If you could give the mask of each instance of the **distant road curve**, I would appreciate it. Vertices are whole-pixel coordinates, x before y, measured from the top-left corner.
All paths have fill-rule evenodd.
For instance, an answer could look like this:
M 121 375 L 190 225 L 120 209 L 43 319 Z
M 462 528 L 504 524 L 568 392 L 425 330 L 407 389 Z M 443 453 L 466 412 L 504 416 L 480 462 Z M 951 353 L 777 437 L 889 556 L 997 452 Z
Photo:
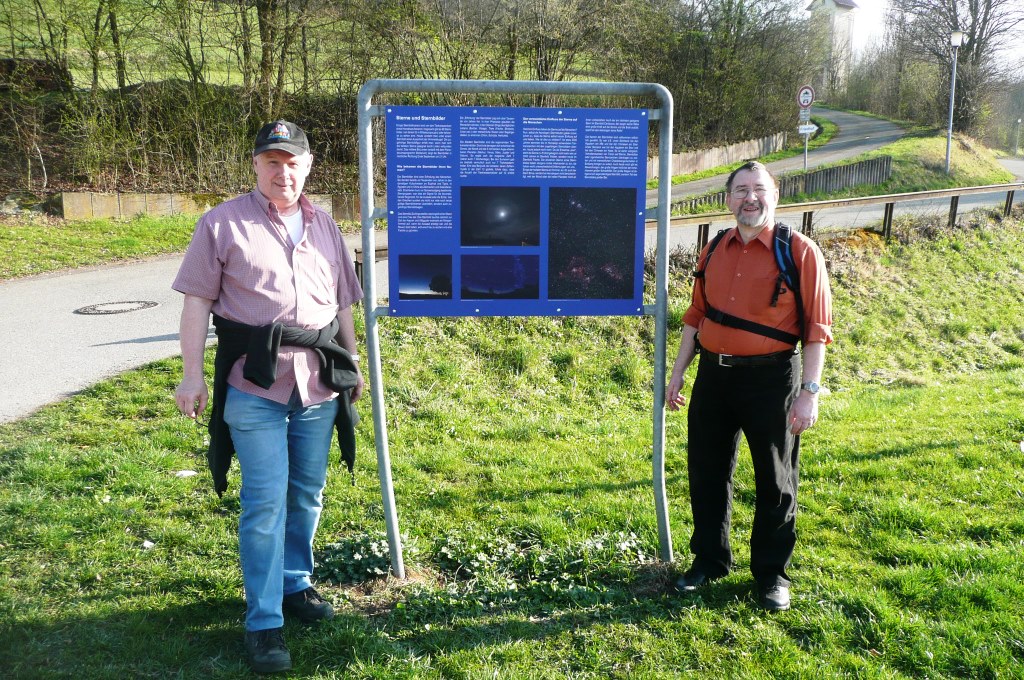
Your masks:
M 874 150 L 898 140 L 905 134 L 903 129 L 892 123 L 874 118 L 850 113 L 820 108 L 812 110 L 812 115 L 830 120 L 838 126 L 839 132 L 825 145 L 808 151 L 808 168 L 833 163 Z M 723 188 L 728 175 L 724 174 L 696 181 L 673 185 L 671 192 L 673 201 Z M 803 154 L 767 164 L 769 168 L 776 175 L 803 169 Z M 647 205 L 654 205 L 657 201 L 657 189 L 647 191 Z M 790 135 L 796 135 L 796 120 Z

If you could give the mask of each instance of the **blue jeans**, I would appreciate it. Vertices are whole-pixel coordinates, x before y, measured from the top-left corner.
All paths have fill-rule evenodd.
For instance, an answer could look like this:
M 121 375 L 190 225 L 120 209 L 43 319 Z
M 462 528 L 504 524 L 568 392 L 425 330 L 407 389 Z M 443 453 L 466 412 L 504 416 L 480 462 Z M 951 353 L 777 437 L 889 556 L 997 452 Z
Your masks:
M 225 402 L 224 419 L 229 427 L 241 470 L 239 549 L 247 604 L 246 629 L 252 631 L 281 627 L 283 623 L 282 596 L 308 589 L 313 566 L 313 540 L 321 512 L 328 457 L 338 405 L 336 399 L 303 408 L 296 394 L 287 405 L 245 393 L 229 386 Z

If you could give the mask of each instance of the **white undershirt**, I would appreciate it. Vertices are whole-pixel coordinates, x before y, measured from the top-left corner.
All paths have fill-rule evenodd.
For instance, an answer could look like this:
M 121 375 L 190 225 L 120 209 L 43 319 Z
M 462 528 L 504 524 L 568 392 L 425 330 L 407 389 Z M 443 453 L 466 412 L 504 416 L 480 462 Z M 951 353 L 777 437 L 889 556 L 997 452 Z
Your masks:
M 303 235 L 304 230 L 303 215 L 302 210 L 300 209 L 293 214 L 288 216 L 281 215 L 282 220 L 287 229 L 293 245 L 298 245 Z

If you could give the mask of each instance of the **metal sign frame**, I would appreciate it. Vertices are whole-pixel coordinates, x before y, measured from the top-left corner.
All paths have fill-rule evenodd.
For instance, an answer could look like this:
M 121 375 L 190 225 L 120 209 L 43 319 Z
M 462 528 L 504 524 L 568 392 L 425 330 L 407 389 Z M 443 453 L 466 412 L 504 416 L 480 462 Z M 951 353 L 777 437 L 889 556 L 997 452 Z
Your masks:
M 374 96 L 383 93 L 439 93 L 604 96 L 653 96 L 659 100 L 661 108 L 651 110 L 650 121 L 659 121 L 659 170 L 658 207 L 647 210 L 656 216 L 657 226 L 655 304 L 644 306 L 643 315 L 655 317 L 653 433 L 653 454 L 652 459 L 655 508 L 659 537 L 659 557 L 666 562 L 672 562 L 672 548 L 665 483 L 665 404 L 668 286 L 668 230 L 670 213 L 673 101 L 671 93 L 663 85 L 649 83 L 458 80 L 397 79 L 373 79 L 364 84 L 358 95 L 358 117 L 362 244 L 364 256 L 363 280 L 366 344 L 378 470 L 393 574 L 400 579 L 406 578 L 392 477 L 386 421 L 379 338 L 378 318 L 391 315 L 389 307 L 377 305 L 374 220 L 387 218 L 387 210 L 374 205 L 373 139 L 372 120 L 385 114 L 384 107 L 373 103 Z

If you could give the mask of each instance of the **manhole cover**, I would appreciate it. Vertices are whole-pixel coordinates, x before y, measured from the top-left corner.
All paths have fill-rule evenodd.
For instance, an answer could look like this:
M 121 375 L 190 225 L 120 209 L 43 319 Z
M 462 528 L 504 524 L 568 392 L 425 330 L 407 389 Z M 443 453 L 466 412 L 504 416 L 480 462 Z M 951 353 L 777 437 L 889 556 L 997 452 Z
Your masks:
M 99 315 L 118 314 L 142 310 L 152 308 L 158 306 L 158 303 L 153 301 L 122 301 L 118 302 L 101 303 L 87 306 L 74 310 L 74 313 L 86 315 Z

